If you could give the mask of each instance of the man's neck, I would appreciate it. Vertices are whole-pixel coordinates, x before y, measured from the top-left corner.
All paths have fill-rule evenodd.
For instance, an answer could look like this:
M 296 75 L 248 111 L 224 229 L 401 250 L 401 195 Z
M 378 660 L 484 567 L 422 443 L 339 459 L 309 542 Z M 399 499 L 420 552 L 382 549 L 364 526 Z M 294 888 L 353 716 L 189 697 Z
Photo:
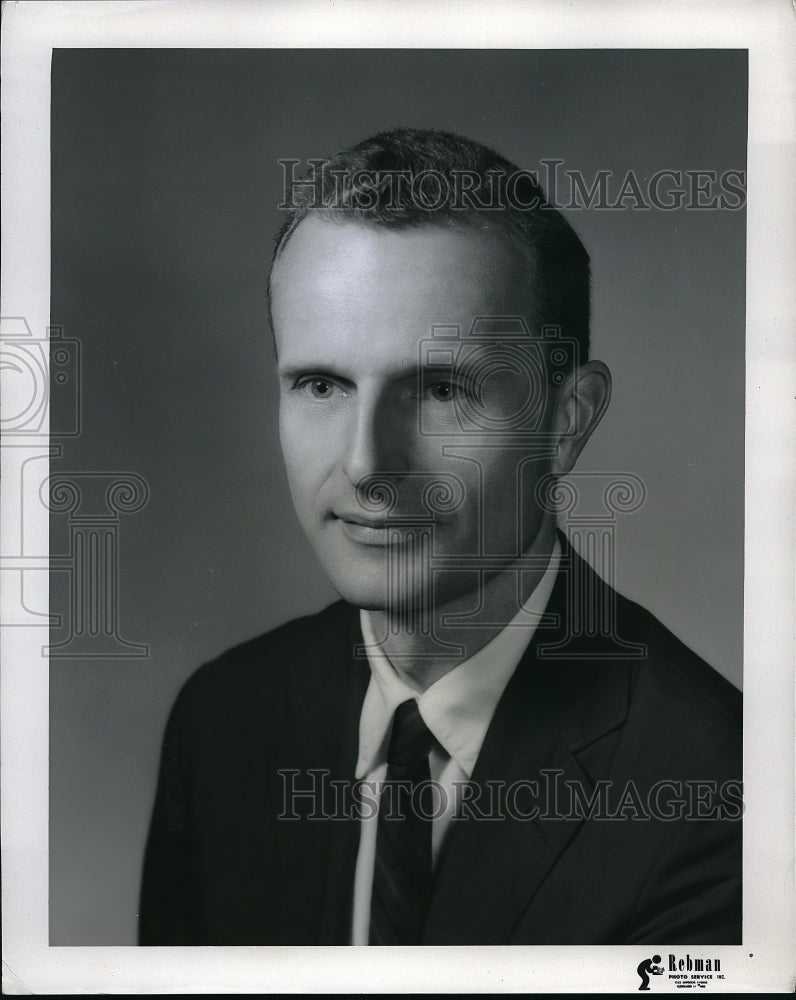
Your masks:
M 379 638 L 381 649 L 401 677 L 417 691 L 422 692 L 485 646 L 517 615 L 520 606 L 527 601 L 544 576 L 555 542 L 555 522 L 551 515 L 543 524 L 532 543 L 522 555 L 534 557 L 535 566 L 529 569 L 509 567 L 480 582 L 479 592 L 469 590 L 446 600 L 434 601 L 428 612 L 429 628 L 419 628 L 417 621 L 391 614 L 386 610 L 368 612 L 375 635 Z M 479 609 L 480 623 L 449 624 L 451 619 L 472 615 L 474 608 Z

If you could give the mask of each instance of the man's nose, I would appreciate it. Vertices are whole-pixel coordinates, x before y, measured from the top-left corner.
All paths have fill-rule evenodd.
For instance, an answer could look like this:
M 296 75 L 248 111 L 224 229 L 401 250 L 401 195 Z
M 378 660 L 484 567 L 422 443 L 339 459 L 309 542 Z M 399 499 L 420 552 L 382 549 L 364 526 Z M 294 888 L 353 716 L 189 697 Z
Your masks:
M 399 475 L 408 468 L 408 438 L 412 428 L 407 427 L 408 415 L 399 413 L 400 408 L 384 393 L 361 393 L 352 416 L 347 445 L 341 468 L 353 486 L 358 486 L 368 477 L 376 475 Z

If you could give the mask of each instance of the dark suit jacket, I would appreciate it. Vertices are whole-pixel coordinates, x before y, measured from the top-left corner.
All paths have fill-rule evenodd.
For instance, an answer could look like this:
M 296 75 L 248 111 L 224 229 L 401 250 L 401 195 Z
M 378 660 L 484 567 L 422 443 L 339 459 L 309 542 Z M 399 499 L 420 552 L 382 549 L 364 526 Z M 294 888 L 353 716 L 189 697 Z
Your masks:
M 505 819 L 454 819 L 437 865 L 425 944 L 728 944 L 741 942 L 740 693 L 641 608 L 614 593 L 567 546 L 547 613 L 499 703 L 472 776 L 474 790 L 498 789 Z M 340 602 L 313 616 L 301 618 L 226 653 L 198 670 L 183 688 L 170 715 L 144 869 L 140 918 L 141 944 L 348 944 L 359 827 L 332 798 L 333 781 L 352 783 L 358 749 L 358 720 L 369 677 L 368 663 L 352 654 L 361 637 L 357 610 Z M 613 607 L 614 635 L 588 634 L 589 609 Z M 322 806 L 310 797 L 285 802 L 286 788 L 307 789 L 314 783 L 330 792 Z M 338 819 L 307 818 L 314 811 Z M 278 819 L 286 810 L 302 818 Z

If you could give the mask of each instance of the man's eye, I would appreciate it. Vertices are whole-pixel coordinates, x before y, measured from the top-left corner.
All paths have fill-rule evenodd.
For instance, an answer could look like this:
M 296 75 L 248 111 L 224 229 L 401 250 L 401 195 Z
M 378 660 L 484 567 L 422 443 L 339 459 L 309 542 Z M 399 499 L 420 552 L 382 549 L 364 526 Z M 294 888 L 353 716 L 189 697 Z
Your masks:
M 438 381 L 427 386 L 427 391 L 429 395 L 433 400 L 441 402 L 447 402 L 453 399 L 456 395 L 456 387 L 452 382 L 446 381 Z
M 336 387 L 334 383 L 327 379 L 320 377 L 315 377 L 301 380 L 297 383 L 296 388 L 310 393 L 312 397 L 322 400 L 332 398 Z

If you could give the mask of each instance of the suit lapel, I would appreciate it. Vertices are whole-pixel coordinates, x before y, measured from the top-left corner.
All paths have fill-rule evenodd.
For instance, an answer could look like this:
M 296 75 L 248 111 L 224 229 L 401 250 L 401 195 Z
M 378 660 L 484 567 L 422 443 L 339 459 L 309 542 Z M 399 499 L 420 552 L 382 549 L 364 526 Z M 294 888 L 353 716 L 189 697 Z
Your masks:
M 464 817 L 453 821 L 436 869 L 434 890 L 424 938 L 427 943 L 507 943 L 526 906 L 584 821 L 565 817 L 569 811 L 568 782 L 575 782 L 589 795 L 594 782 L 609 772 L 615 740 L 610 737 L 627 717 L 631 669 L 626 662 L 546 659 L 540 646 L 563 638 L 567 628 L 566 565 L 579 557 L 568 547 L 548 607 L 556 623 L 544 628 L 540 626 L 498 704 L 471 779 L 474 793 L 480 793 L 483 812 L 495 811 L 494 803 L 501 805 L 496 819 L 477 818 L 474 808 Z M 535 819 L 526 818 L 533 807 L 539 810 Z
M 295 905 L 295 922 L 302 925 L 303 943 L 331 944 L 347 943 L 350 932 L 352 890 L 360 827 L 355 819 L 342 819 L 347 802 L 335 798 L 335 781 L 352 785 L 358 750 L 359 717 L 369 677 L 368 662 L 354 659 L 353 646 L 362 642 L 357 611 L 349 606 L 293 666 L 291 676 L 293 712 L 282 734 L 272 742 L 269 771 L 271 802 L 280 803 L 284 797 L 284 779 L 279 771 L 296 771 L 295 788 L 323 787 L 322 798 L 317 802 L 318 814 L 337 817 L 307 819 L 317 800 L 296 798 L 295 812 L 303 818 L 293 821 L 275 820 L 280 875 L 290 881 L 291 906 Z
M 350 943 L 354 880 L 361 825 L 357 818 L 332 821 L 330 832 L 328 862 L 325 878 L 324 904 L 318 943 L 322 945 Z M 342 704 L 340 760 L 338 776 L 348 793 L 342 806 L 350 817 L 352 806 L 350 793 L 354 780 L 359 747 L 359 722 L 363 703 L 370 676 L 367 660 L 354 658 L 354 649 L 363 644 L 358 612 L 354 609 L 348 625 L 344 654 L 348 662 L 350 679 Z

